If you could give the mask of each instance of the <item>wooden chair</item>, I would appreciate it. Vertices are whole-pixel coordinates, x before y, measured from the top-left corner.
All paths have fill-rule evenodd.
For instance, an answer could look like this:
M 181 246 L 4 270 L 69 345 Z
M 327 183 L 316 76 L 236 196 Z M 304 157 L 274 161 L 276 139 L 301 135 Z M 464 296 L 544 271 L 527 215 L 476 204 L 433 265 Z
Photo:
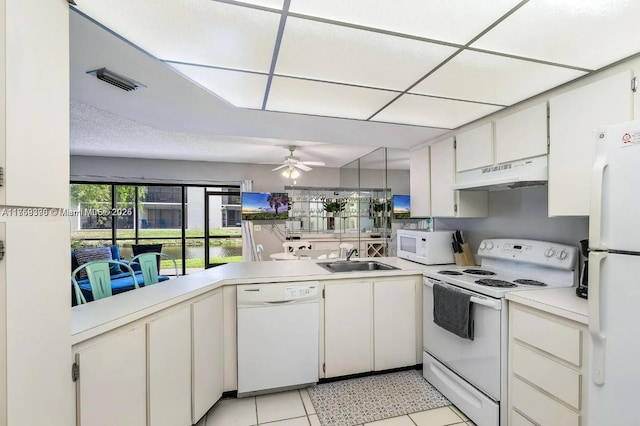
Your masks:
M 173 262 L 176 277 L 179 276 L 177 264 L 174 258 L 166 254 L 149 252 L 150 253 L 143 253 L 133 257 L 130 263 L 139 265 L 143 276 L 143 281 L 145 286 L 151 285 L 159 282 L 159 265 L 158 258 L 164 257 L 167 258 Z
M 80 270 L 85 269 L 91 288 L 91 292 L 94 300 L 112 296 L 111 278 L 110 271 L 110 265 L 115 264 L 119 265 L 121 269 L 126 269 L 131 275 L 135 289 L 139 287 L 134 270 L 125 262 L 114 260 L 97 260 L 82 264 L 72 272 L 71 277 L 72 284 L 75 292 L 77 304 L 81 304 L 88 303 L 76 279 L 76 275 Z

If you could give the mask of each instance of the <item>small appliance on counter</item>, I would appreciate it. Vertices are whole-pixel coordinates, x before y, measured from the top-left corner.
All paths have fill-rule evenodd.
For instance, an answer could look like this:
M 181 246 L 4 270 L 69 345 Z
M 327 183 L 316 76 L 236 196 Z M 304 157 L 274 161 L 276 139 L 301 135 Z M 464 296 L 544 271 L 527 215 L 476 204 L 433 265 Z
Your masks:
M 397 257 L 427 265 L 454 263 L 454 257 L 451 249 L 452 235 L 452 231 L 435 231 L 399 229 L 397 232 Z
M 576 295 L 583 298 L 588 299 L 588 270 L 589 240 L 585 239 L 580 241 L 581 252 L 582 258 L 582 267 L 581 276 L 579 284 L 576 288 Z

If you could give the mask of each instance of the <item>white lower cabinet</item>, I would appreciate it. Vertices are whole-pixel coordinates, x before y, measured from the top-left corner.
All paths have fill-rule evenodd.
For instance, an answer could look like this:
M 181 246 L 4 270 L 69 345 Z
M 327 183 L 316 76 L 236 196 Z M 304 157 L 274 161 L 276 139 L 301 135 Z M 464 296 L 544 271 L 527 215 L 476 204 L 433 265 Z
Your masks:
M 327 282 L 324 287 L 324 350 L 325 378 L 334 377 L 371 371 L 373 364 L 372 356 L 373 342 L 373 311 L 372 307 L 373 285 L 371 281 L 341 281 Z
M 586 325 L 516 303 L 510 301 L 509 374 L 509 425 L 569 426 L 587 426 L 585 400 L 586 402 L 587 346 L 588 337 Z
M 416 365 L 416 285 L 413 277 L 408 279 L 400 280 L 374 282 L 374 371 Z
M 147 346 L 148 392 L 149 424 L 153 426 L 188 426 L 192 424 L 191 407 L 191 314 L 189 306 L 184 306 L 174 311 L 160 316 L 147 322 Z
M 77 351 L 75 357 L 80 369 L 80 378 L 77 382 L 77 426 L 111 426 L 116 425 L 147 426 L 146 367 L 146 355 L 145 328 L 143 324 L 126 330 L 112 332 L 104 338 L 99 338 Z
M 217 289 L 206 297 L 192 304 L 192 337 L 193 341 L 192 368 L 192 392 L 193 414 L 192 421 L 194 425 L 222 396 L 224 384 L 223 305 L 222 289 Z
M 79 379 L 76 383 L 77 426 L 188 426 L 196 423 L 222 397 L 224 381 L 223 306 L 222 287 L 205 295 L 136 321 L 127 326 L 77 344 L 73 348 L 76 363 L 79 367 Z
M 421 319 L 417 314 L 417 290 L 421 288 L 421 280 L 415 277 L 372 280 L 343 280 L 324 283 L 324 356 L 325 374 L 327 378 L 415 365 L 419 363 L 416 356 L 422 352 L 419 347 L 417 324 Z

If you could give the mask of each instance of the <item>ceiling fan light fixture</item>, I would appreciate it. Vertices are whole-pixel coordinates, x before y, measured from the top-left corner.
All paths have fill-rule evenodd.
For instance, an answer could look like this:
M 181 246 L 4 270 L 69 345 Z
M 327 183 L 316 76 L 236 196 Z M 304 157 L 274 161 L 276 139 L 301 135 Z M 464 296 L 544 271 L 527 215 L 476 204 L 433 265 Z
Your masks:
M 298 178 L 300 176 L 300 172 L 294 167 L 287 167 L 282 173 L 282 174 L 285 178 L 294 179 Z

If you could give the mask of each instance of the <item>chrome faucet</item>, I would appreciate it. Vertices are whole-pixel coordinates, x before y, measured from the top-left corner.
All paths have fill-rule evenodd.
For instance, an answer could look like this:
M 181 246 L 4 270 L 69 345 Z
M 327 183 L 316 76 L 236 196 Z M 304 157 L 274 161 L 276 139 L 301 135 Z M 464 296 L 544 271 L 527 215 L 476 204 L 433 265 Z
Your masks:
M 349 261 L 351 257 L 355 254 L 358 254 L 358 250 L 355 248 L 351 248 L 353 249 L 348 250 L 346 254 L 346 260 Z

